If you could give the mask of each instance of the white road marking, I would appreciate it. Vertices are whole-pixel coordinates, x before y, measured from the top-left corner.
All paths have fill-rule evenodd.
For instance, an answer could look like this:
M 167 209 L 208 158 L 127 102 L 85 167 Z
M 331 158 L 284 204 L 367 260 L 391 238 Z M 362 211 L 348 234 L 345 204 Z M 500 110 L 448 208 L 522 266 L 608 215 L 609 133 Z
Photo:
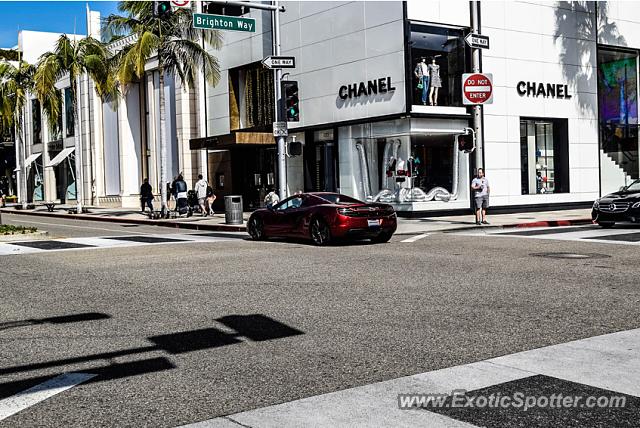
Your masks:
M 422 234 L 405 239 L 400 242 L 407 243 L 411 243 L 417 241 L 426 237 L 430 235 L 429 233 L 426 233 Z
M 14 255 L 36 253 L 63 251 L 91 250 L 95 249 L 106 248 L 148 246 L 178 244 L 203 243 L 209 243 L 239 241 L 244 243 L 244 240 L 239 238 L 244 237 L 242 233 L 228 234 L 230 236 L 201 236 L 197 234 L 145 234 L 145 237 L 173 239 L 173 241 L 167 242 L 142 242 L 125 239 L 128 237 L 143 235 L 143 234 L 137 234 L 91 237 L 80 237 L 56 239 L 50 241 L 88 245 L 90 247 L 74 248 L 49 249 L 47 250 L 17 245 L 17 243 L 0 243 L 0 256 L 5 255 Z
M 32 225 L 32 224 L 58 227 L 67 228 L 88 229 L 95 230 L 99 230 L 120 233 L 125 233 L 128 235 L 132 234 L 130 231 L 126 231 L 115 229 L 103 228 L 87 226 L 83 226 L 63 224 L 56 223 L 38 222 L 31 221 L 17 220 L 12 219 L 11 222 L 21 223 L 26 224 Z M 137 232 L 136 230 L 136 234 L 152 235 L 152 233 L 144 232 Z
M 19 412 L 37 404 L 51 397 L 67 390 L 96 376 L 95 374 L 81 373 L 65 373 L 10 397 L 0 400 L 0 420 L 3 420 Z

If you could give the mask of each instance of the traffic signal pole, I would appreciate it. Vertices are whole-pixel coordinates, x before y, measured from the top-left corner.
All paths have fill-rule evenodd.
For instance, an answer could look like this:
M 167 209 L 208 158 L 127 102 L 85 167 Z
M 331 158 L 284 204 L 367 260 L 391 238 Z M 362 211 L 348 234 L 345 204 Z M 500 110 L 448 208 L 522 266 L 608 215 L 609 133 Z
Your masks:
M 278 187 L 279 196 L 281 201 L 287 197 L 287 181 L 286 158 L 286 137 L 280 136 L 276 138 L 277 148 Z M 275 116 L 275 121 L 280 122 L 286 122 L 286 118 L 282 117 L 283 110 L 280 106 L 280 101 L 282 97 L 281 91 L 282 69 L 277 68 L 274 70 Z M 278 9 L 275 9 L 272 15 L 273 33 L 273 56 L 279 56 L 281 51 L 280 40 L 280 22 Z M 277 8 L 278 6 L 278 0 L 274 0 L 273 5 Z
M 484 146 L 482 125 L 482 105 L 473 105 L 473 128 L 476 138 L 475 161 L 475 168 L 484 168 Z M 472 32 L 478 34 L 480 33 L 479 9 L 479 1 L 475 0 L 471 0 L 471 20 Z M 480 54 L 481 48 L 472 48 L 472 69 L 474 73 L 480 73 L 480 61 L 481 63 Z

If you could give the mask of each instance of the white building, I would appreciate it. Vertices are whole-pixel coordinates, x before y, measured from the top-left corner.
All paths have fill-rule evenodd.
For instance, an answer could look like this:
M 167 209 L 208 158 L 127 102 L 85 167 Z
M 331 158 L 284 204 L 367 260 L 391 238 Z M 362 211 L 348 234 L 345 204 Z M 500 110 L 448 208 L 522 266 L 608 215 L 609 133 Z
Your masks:
M 474 171 L 474 156 L 454 150 L 454 136 L 472 125 L 470 110 L 462 105 L 462 73 L 471 72 L 471 52 L 463 39 L 470 31 L 470 2 L 457 0 L 439 1 L 379 2 L 283 2 L 287 11 L 281 14 L 282 54 L 296 57 L 296 68 L 289 71 L 288 79 L 298 81 L 300 101 L 300 122 L 289 124 L 291 134 L 305 143 L 303 156 L 288 158 L 289 193 L 302 189 L 338 191 L 361 198 L 373 197 L 385 188 L 416 186 L 422 190 L 395 204 L 399 210 L 426 211 L 466 208 L 470 207 L 469 180 Z M 637 51 L 639 47 L 640 6 L 633 2 L 508 2 L 480 2 L 481 33 L 490 37 L 490 48 L 482 51 L 482 71 L 493 74 L 493 103 L 484 106 L 484 163 L 491 186 L 492 205 L 523 209 L 555 205 L 586 204 L 638 177 L 637 88 Z M 271 18 L 267 12 L 253 11 L 246 16 L 256 18 L 256 33 L 225 32 L 225 47 L 219 55 L 224 71 L 220 84 L 207 90 L 208 136 L 210 149 L 225 150 L 210 155 L 210 177 L 223 176 L 232 193 L 243 192 L 248 203 L 256 205 L 273 178 L 275 147 L 269 137 L 273 109 L 265 102 L 256 107 L 258 84 L 272 92 L 273 84 L 259 62 L 271 53 Z M 437 106 L 431 106 L 428 92 L 424 104 L 414 71 L 422 56 L 439 69 Z M 415 161 L 411 180 L 401 175 L 410 157 Z M 431 190 L 440 186 L 452 195 L 447 203 L 445 192 Z M 263 132 L 264 145 L 251 133 Z M 395 171 L 389 171 L 395 157 Z
M 462 74 L 471 71 L 471 50 L 463 40 L 471 28 L 471 2 L 460 0 L 412 2 L 282 2 L 287 10 L 281 14 L 282 55 L 295 56 L 297 65 L 286 78 L 299 83 L 300 121 L 289 123 L 290 137 L 304 143 L 303 155 L 287 158 L 288 193 L 300 190 L 337 191 L 363 199 L 376 197 L 393 202 L 399 211 L 467 210 L 471 205 L 469 182 L 475 171 L 475 155 L 456 150 L 456 137 L 472 126 L 471 109 L 462 105 Z M 481 54 L 481 71 L 493 74 L 493 103 L 483 106 L 482 159 L 491 183 L 491 205 L 513 209 L 529 209 L 590 204 L 597 197 L 638 178 L 638 50 L 640 46 L 640 6 L 634 2 L 496 2 L 479 3 L 480 32 L 490 38 L 490 46 Z M 254 9 L 243 16 L 256 20 L 256 32 L 224 32 L 224 48 L 213 52 L 222 67 L 220 83 L 188 92 L 171 83 L 167 86 L 169 121 L 171 176 L 183 171 L 189 183 L 199 171 L 207 174 L 218 195 L 243 194 L 246 208 L 256 208 L 275 183 L 276 146 L 272 136 L 274 75 L 260 64 L 262 59 L 272 54 L 271 13 Z M 138 189 L 143 177 L 149 177 L 155 191 L 159 188 L 157 73 L 149 63 L 149 72 L 139 84 L 131 86 L 116 112 L 101 103 L 87 84 L 83 114 L 86 201 L 96 205 L 138 206 Z M 42 128 L 42 141 L 32 140 L 31 153 L 41 153 L 44 166 L 74 144 L 65 130 L 61 138 L 53 139 Z M 42 199 L 72 199 L 74 195 L 65 184 L 65 171 L 46 173 Z M 428 82 L 414 74 L 424 69 L 429 76 Z M 245 12 L 227 8 L 226 13 Z M 215 5 L 209 12 L 222 12 Z

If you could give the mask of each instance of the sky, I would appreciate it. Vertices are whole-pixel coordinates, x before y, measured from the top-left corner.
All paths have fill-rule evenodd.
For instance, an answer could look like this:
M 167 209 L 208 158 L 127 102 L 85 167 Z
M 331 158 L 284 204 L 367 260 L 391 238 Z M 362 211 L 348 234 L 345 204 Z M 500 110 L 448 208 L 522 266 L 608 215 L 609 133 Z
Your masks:
M 0 48 L 10 48 L 17 45 L 19 30 L 43 31 L 73 34 L 75 29 L 76 34 L 86 34 L 86 4 L 88 3 L 91 10 L 100 11 L 102 18 L 117 11 L 117 2 L 112 1 L 13 1 L 0 0 Z

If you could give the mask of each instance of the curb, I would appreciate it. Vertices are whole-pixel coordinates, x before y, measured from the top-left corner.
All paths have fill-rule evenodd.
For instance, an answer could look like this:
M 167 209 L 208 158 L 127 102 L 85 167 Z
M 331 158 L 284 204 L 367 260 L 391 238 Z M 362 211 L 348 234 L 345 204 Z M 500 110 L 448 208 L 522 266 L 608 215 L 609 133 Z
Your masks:
M 471 230 L 494 229 L 530 228 L 551 227 L 558 227 L 593 224 L 593 220 L 590 218 L 580 218 L 582 219 L 540 221 L 525 223 L 516 223 L 501 225 L 496 225 L 480 226 L 474 225 L 457 228 L 445 229 L 440 231 L 449 232 Z
M 22 234 L 23 233 L 18 233 L 6 235 L 0 235 L 0 243 L 7 243 L 23 241 L 30 240 L 39 240 L 48 238 L 48 231 L 35 231 L 37 232 Z
M 44 212 L 19 210 L 0 209 L 1 213 L 21 215 L 26 215 L 79 220 L 106 222 L 132 224 L 137 224 L 193 230 L 216 231 L 241 232 L 247 231 L 245 225 L 200 224 L 190 223 L 174 222 L 163 220 L 137 219 L 132 219 L 112 217 L 99 217 L 83 214 L 64 214 Z

